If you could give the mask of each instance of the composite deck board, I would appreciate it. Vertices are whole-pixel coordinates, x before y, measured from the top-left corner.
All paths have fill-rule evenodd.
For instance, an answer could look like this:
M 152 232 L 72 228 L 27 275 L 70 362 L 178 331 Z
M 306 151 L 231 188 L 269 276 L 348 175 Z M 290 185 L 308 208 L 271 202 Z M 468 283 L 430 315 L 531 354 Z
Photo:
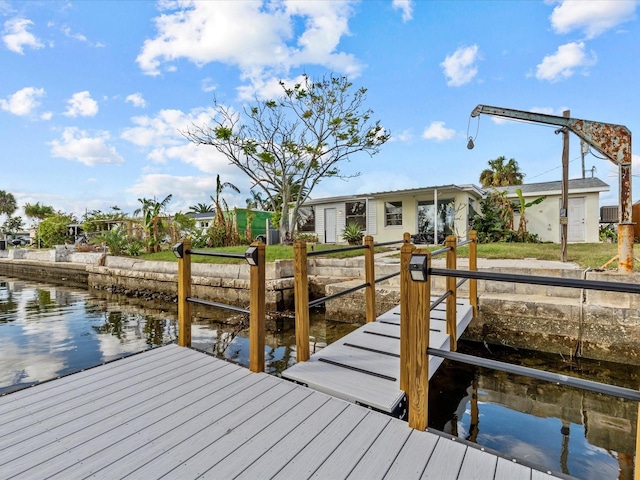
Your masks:
M 399 306 L 379 316 L 376 321 L 364 325 L 314 354 L 308 361 L 296 364 L 283 372 L 283 377 L 314 389 L 348 401 L 372 407 L 385 412 L 394 412 L 404 397 L 404 393 L 400 389 L 399 375 L 400 325 Z M 431 313 L 429 345 L 434 348 L 448 350 L 450 346 L 449 336 L 446 332 L 445 312 L 436 308 Z M 457 316 L 457 329 L 458 339 L 472 318 L 472 309 L 467 301 L 460 301 Z M 429 356 L 429 378 L 431 378 L 443 361 L 441 357 Z
M 191 374 L 206 375 L 211 366 L 202 358 L 187 357 L 169 367 L 153 369 L 154 374 L 141 381 L 137 375 L 128 377 L 104 394 L 95 393 L 84 395 L 76 395 L 74 391 L 69 391 L 69 397 L 45 408 L 38 405 L 38 410 L 25 417 L 18 417 L 4 425 L 0 437 L 0 449 L 6 441 L 15 442 L 17 438 L 26 438 L 34 432 L 29 427 L 36 424 L 40 429 L 53 429 L 57 426 L 86 416 L 90 416 L 101 410 L 99 405 L 111 402 L 115 405 L 129 396 L 139 395 L 141 391 L 148 387 L 152 393 L 180 387 L 184 382 L 174 368 L 189 365 L 191 369 Z
M 254 374 L 243 368 L 205 354 L 173 345 L 168 345 L 131 357 L 63 378 L 0 397 L 1 421 L 6 424 L 35 415 L 39 422 L 23 424 L 30 434 L 4 443 L 0 451 L 0 478 L 110 479 L 115 478 L 237 478 L 404 479 L 434 478 L 431 472 L 462 472 L 456 479 L 479 478 L 493 480 L 493 476 L 481 476 L 495 467 L 495 478 L 538 480 L 553 478 L 524 466 L 475 449 L 465 442 L 451 440 L 435 433 L 411 430 L 405 422 L 264 373 Z M 50 404 L 40 391 L 54 393 L 61 406 L 50 420 L 42 414 L 59 406 Z M 63 414 L 66 402 L 83 415 Z M 114 371 L 120 387 L 108 381 Z M 462 476 L 464 472 L 473 472 L 476 477 Z M 82 398 L 87 400 L 86 405 L 77 403 Z M 61 387 L 68 395 L 59 395 Z M 155 385 L 149 379 L 159 380 Z
M 460 472 L 460 477 L 471 480 L 479 480 L 494 477 L 497 463 L 497 457 L 481 450 L 471 448 L 466 451 Z

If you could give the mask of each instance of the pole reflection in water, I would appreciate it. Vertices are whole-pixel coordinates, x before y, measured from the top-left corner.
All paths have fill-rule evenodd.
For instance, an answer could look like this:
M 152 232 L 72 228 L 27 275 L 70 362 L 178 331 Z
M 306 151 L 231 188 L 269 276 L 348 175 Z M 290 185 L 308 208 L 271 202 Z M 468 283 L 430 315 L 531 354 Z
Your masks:
M 638 405 L 634 402 L 497 371 L 445 361 L 431 381 L 430 402 L 430 426 L 500 452 L 508 457 L 522 459 L 541 469 L 564 473 L 582 479 L 606 480 L 611 479 L 632 480 L 633 476 L 637 412 Z M 638 388 L 638 367 L 588 360 L 566 361 L 560 356 L 490 346 L 492 355 L 481 345 L 462 342 L 460 352 L 477 355 L 609 383 L 629 388 Z M 450 405 L 458 405 L 452 413 Z
M 540 469 L 566 473 L 581 479 L 633 479 L 637 405 L 632 402 L 495 371 L 445 361 L 430 381 L 430 427 L 448 432 L 511 457 L 526 460 Z M 176 304 L 113 295 L 100 291 L 92 291 L 0 277 L 0 394 L 92 366 L 176 339 Z M 460 342 L 459 351 L 631 388 L 639 388 L 638 367 L 583 360 L 566 361 L 560 356 L 491 346 L 491 353 L 482 345 Z M 247 366 L 249 357 L 247 322 L 243 315 L 231 314 L 227 311 L 195 305 L 192 343 L 194 347 Z M 267 320 L 266 355 L 267 371 L 277 375 L 295 361 L 295 334 L 293 317 L 275 316 Z M 358 326 L 325 320 L 322 313 L 311 314 L 311 352 L 337 340 Z

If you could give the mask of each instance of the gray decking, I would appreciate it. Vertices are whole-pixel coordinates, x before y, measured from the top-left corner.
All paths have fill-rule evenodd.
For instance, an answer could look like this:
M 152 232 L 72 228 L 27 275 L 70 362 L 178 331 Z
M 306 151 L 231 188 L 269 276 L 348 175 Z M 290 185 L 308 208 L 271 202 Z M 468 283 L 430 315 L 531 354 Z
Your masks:
M 336 479 L 471 479 L 540 480 L 554 477 L 436 434 L 411 430 L 405 422 L 266 374 L 254 374 L 244 368 L 190 349 L 170 345 L 0 397 L 0 478 L 42 479 L 46 478 L 79 479 L 91 476 L 95 478 L 184 479 L 196 478 L 291 479 L 317 478 Z
M 400 390 L 399 374 L 400 366 L 399 352 L 400 348 L 400 311 L 397 307 L 378 317 L 376 321 L 366 324 L 316 353 L 308 361 L 297 364 L 283 372 L 284 377 L 336 397 L 355 403 L 368 406 L 387 413 L 396 412 L 404 396 L 404 392 Z M 445 306 L 442 304 L 431 311 L 430 328 L 430 347 L 449 351 L 450 345 L 450 336 L 446 333 Z M 472 308 L 467 300 L 459 299 L 457 303 L 457 338 L 463 333 L 472 319 Z M 443 358 L 429 356 L 429 379 L 433 375 L 442 362 Z

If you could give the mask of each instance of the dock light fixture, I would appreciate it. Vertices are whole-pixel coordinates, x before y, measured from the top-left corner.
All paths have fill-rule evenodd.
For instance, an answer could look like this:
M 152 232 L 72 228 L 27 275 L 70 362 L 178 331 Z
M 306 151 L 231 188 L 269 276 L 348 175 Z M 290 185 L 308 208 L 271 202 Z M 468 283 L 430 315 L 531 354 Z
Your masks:
M 180 258 L 179 259 L 184 257 L 184 245 L 181 241 L 172 247 L 172 251 L 176 258 Z
M 427 254 L 412 254 L 409 264 L 409 268 L 411 279 L 414 281 L 424 282 L 428 281 L 427 260 Z
M 258 247 L 256 246 L 250 246 L 245 252 L 245 258 L 247 262 L 250 266 L 258 266 Z

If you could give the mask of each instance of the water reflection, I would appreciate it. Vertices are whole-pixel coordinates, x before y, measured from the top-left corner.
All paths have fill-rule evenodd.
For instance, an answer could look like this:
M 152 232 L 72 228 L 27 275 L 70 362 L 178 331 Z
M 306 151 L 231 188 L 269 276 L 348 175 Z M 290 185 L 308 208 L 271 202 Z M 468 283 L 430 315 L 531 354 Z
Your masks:
M 636 436 L 637 403 L 508 374 L 445 361 L 430 382 L 429 426 L 453 434 L 510 456 L 524 459 L 541 469 L 562 472 L 583 479 L 632 479 Z M 101 291 L 94 292 L 0 277 L 0 393 L 75 371 L 176 339 L 176 304 L 121 297 Z M 570 362 L 560 356 L 492 347 L 490 353 L 483 345 L 461 342 L 459 351 L 631 388 L 638 388 L 640 378 L 639 367 L 584 360 Z M 204 351 L 246 365 L 249 357 L 248 318 L 243 315 L 231 315 L 226 311 L 193 305 L 192 345 Z M 268 372 L 277 374 L 295 362 L 295 329 L 292 315 L 268 318 L 265 354 Z M 312 352 L 349 333 L 355 326 L 325 320 L 321 313 L 314 313 L 310 326 Z
M 62 286 L 37 283 L 4 277 L 0 283 L 0 393 L 60 376 L 93 366 L 173 340 L 175 336 L 175 325 L 173 320 L 152 317 L 119 309 L 114 309 L 104 302 L 95 304 L 87 291 Z
M 506 455 L 525 460 L 544 470 L 552 470 L 584 479 L 632 479 L 638 406 L 634 402 L 505 373 L 455 364 L 445 361 L 432 380 L 431 400 L 440 393 L 458 405 L 454 412 L 439 400 L 432 402 L 430 426 L 498 451 Z M 638 367 L 586 360 L 566 362 L 559 356 L 493 348 L 493 358 L 509 357 L 509 362 L 527 365 L 536 364 L 552 371 L 600 381 L 604 378 L 610 383 L 636 389 L 638 382 Z M 488 356 L 486 350 L 477 345 L 462 342 L 460 350 L 482 356 Z M 456 392 L 461 386 L 464 392 L 455 402 Z

